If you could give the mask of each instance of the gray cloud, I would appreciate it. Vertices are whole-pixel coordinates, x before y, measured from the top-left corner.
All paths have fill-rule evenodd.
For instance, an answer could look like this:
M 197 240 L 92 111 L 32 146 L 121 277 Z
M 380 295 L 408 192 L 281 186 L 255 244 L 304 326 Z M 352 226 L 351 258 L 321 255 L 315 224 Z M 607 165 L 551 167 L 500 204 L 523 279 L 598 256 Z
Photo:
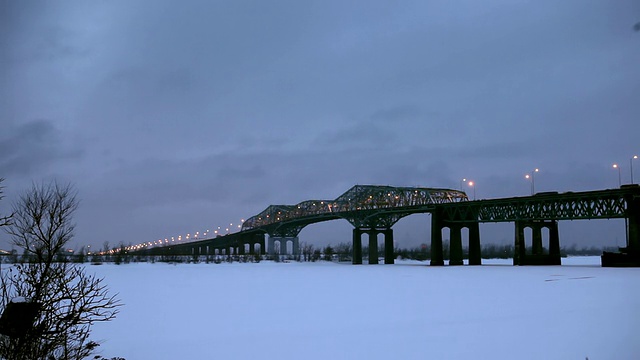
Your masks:
M 272 203 L 294 203 L 313 198 L 335 198 L 354 184 L 414 185 L 458 188 L 462 177 L 475 179 L 478 197 L 527 195 L 529 188 L 522 175 L 535 167 L 542 169 L 536 181 L 542 190 L 582 190 L 617 186 L 617 175 L 610 170 L 611 161 L 621 162 L 624 178 L 629 178 L 628 157 L 637 151 L 640 105 L 636 99 L 640 82 L 638 33 L 632 29 L 640 13 L 636 0 L 615 3 L 570 1 L 555 4 L 520 2 L 484 2 L 428 3 L 423 1 L 347 3 L 340 1 L 304 2 L 191 2 L 183 4 L 162 0 L 151 5 L 143 1 L 67 2 L 53 5 L 5 1 L 0 8 L 0 175 L 7 178 L 7 195 L 22 182 L 51 176 L 77 184 L 83 203 L 78 215 L 78 240 L 96 244 L 152 238 L 253 215 Z
M 4 177 L 19 176 L 43 176 L 56 166 L 56 162 L 78 158 L 81 154 L 81 150 L 66 146 L 61 139 L 63 135 L 57 130 L 51 121 L 43 120 L 37 120 L 20 126 L 5 128 L 0 138 L 0 172 Z

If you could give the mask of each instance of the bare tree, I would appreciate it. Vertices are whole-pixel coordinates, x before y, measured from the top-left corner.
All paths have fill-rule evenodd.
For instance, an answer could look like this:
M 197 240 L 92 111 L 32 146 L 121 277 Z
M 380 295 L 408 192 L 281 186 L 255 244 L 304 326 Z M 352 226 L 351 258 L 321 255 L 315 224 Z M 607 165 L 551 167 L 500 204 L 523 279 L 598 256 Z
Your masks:
M 0 358 L 21 360 L 32 359 L 84 359 L 93 353 L 99 343 L 89 340 L 91 325 L 96 322 L 112 320 L 118 312 L 119 301 L 109 293 L 102 279 L 85 273 L 84 267 L 68 262 L 55 262 L 56 256 L 73 237 L 74 225 L 71 218 L 78 205 L 75 189 L 70 185 L 61 186 L 55 182 L 35 186 L 21 195 L 13 207 L 13 221 L 7 228 L 14 245 L 21 247 L 35 260 L 29 263 L 17 265 L 2 276 L 2 304 L 5 310 L 14 298 L 36 305 L 37 312 L 24 333 L 0 337 Z
M 303 261 L 310 261 L 311 259 L 312 254 L 314 250 L 314 246 L 311 244 L 304 242 L 302 244 Z
M 0 227 L 7 226 L 11 223 L 10 222 L 12 216 L 11 215 L 5 216 L 0 215 Z M 2 186 L 2 182 L 4 181 L 4 178 L 0 178 L 0 199 L 1 201 L 4 197 L 3 192 L 4 186 Z

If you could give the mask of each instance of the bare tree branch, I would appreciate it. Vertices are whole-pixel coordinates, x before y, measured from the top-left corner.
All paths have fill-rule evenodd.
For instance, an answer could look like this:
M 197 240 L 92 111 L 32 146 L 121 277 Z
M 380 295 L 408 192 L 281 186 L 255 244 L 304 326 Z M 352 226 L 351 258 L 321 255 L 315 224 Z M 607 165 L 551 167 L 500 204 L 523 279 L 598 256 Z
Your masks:
M 12 215 L 7 215 L 9 216 L 0 216 L 0 227 L 7 226 L 11 224 L 11 221 Z M 2 186 L 3 181 L 5 180 L 4 178 L 0 178 L 0 201 L 5 198 L 4 197 L 4 186 Z
M 27 264 L 18 264 L 1 278 L 2 305 L 6 306 L 13 297 L 21 297 L 39 305 L 39 312 L 31 329 L 24 336 L 17 338 L 0 336 L 0 358 L 9 359 L 84 359 L 93 353 L 98 343 L 89 340 L 91 327 L 95 322 L 110 321 L 117 315 L 120 304 L 115 295 L 109 295 L 107 287 L 101 278 L 86 274 L 82 266 L 65 262 L 55 262 L 56 257 L 73 237 L 75 226 L 72 221 L 73 215 L 78 206 L 75 189 L 70 185 L 60 186 L 57 182 L 47 184 L 33 185 L 31 189 L 21 195 L 13 207 L 13 220 L 7 231 L 12 237 L 13 244 L 23 249 L 36 260 Z

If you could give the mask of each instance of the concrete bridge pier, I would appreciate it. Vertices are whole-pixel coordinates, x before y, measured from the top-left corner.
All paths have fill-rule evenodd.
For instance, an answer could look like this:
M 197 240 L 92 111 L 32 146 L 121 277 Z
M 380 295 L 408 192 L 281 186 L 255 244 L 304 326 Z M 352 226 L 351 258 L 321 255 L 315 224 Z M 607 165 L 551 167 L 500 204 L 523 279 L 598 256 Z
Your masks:
M 258 244 L 260 245 L 260 251 L 259 249 L 260 255 L 264 255 L 266 252 L 264 239 L 262 240 L 252 241 L 248 242 L 249 246 L 249 255 L 256 255 L 256 251 L 255 249 Z
M 526 249 L 524 231 L 523 221 L 515 221 L 515 237 L 514 250 L 513 265 L 524 265 L 524 261 L 526 254 Z
M 449 265 L 463 265 L 462 231 L 465 228 L 469 229 L 468 236 L 469 265 L 481 265 L 480 237 L 479 228 L 479 222 L 468 222 L 466 223 L 451 223 L 447 224 L 450 230 L 450 256 Z
M 299 237 L 277 237 L 269 236 L 269 251 L 268 249 L 270 255 L 275 255 L 275 240 L 279 241 L 280 247 L 280 255 L 287 255 L 287 242 L 292 240 L 292 254 L 295 255 L 299 254 Z
M 625 248 L 619 248 L 619 252 L 603 252 L 601 259 L 601 263 L 603 267 L 640 267 L 640 198 L 632 195 L 625 196 L 626 208 L 625 220 L 627 236 L 627 243 Z M 623 185 L 623 187 L 638 187 L 638 185 Z
M 515 235 L 514 256 L 513 265 L 561 265 L 561 258 L 559 240 L 559 234 L 557 221 L 553 220 L 535 220 L 525 221 L 521 220 L 515 222 Z M 527 255 L 526 248 L 524 230 L 528 227 L 532 229 L 532 253 Z M 542 229 L 546 227 L 549 231 L 549 253 L 544 255 L 542 243 Z
M 269 236 L 268 239 L 268 254 L 272 256 L 275 255 L 275 239 L 271 236 Z
M 449 227 L 450 231 L 450 256 L 449 265 L 463 265 L 463 261 L 462 240 L 461 233 L 462 227 L 459 225 L 453 225 Z
M 627 206 L 627 211 L 626 218 L 627 216 L 628 236 L 628 241 L 626 249 L 627 253 L 634 254 L 637 256 L 635 260 L 640 261 L 640 199 L 633 197 L 629 196 L 626 200 Z
M 384 263 L 387 264 L 394 264 L 394 248 L 393 229 L 389 228 L 384 230 L 383 231 L 385 237 L 384 252 Z
M 241 254 L 254 255 L 255 251 L 255 245 L 260 244 L 261 251 L 264 255 L 265 248 L 264 243 L 264 233 L 252 233 L 254 234 L 245 235 L 241 236 L 239 240 L 239 246 L 241 250 Z M 246 248 L 248 244 L 248 251 L 247 253 Z
M 359 228 L 353 228 L 352 253 L 352 264 L 356 265 L 358 264 L 362 264 L 362 241 L 361 237 L 363 231 Z
M 281 251 L 279 252 L 283 255 L 287 255 L 287 244 L 290 240 L 292 243 L 292 251 L 291 255 L 295 255 L 299 254 L 299 238 L 297 237 L 286 237 L 284 238 L 280 238 L 280 245 Z
M 300 254 L 299 243 L 299 239 L 298 237 L 294 237 L 293 240 L 292 249 L 293 255 L 298 255 Z
M 375 229 L 371 229 L 368 231 L 369 237 L 369 257 L 368 263 L 371 264 L 377 264 L 379 263 L 378 258 L 378 250 L 377 235 L 378 231 Z
M 431 213 L 432 218 L 431 233 L 431 258 L 430 265 L 435 266 L 444 266 L 442 231 L 443 228 L 448 227 L 450 235 L 450 258 L 449 265 L 463 265 L 462 231 L 463 227 L 468 229 L 469 243 L 469 265 L 481 265 L 481 254 L 480 241 L 479 222 L 475 220 L 475 216 L 467 218 L 465 221 L 449 221 L 443 218 L 443 214 L 437 210 Z
M 535 255 L 542 255 L 543 253 L 542 238 L 542 228 L 539 223 L 533 223 L 532 226 L 532 254 Z
M 442 216 L 439 211 L 435 210 L 431 215 L 432 217 L 431 236 L 431 255 L 430 266 L 444 266 L 443 250 L 442 235 L 443 222 L 441 218 Z
M 469 265 L 481 265 L 481 250 L 480 239 L 479 222 L 472 222 L 467 224 L 467 228 L 469 229 Z
M 549 230 L 549 255 L 551 259 L 555 265 L 561 265 L 561 258 L 560 245 L 558 225 L 557 221 L 549 221 L 547 227 Z
M 377 235 L 381 233 L 384 235 L 384 264 L 394 264 L 394 250 L 393 229 L 389 228 L 382 229 L 370 228 L 354 228 L 353 231 L 352 256 L 352 264 L 362 264 L 362 234 L 367 233 L 369 237 L 369 257 L 368 264 L 379 264 Z

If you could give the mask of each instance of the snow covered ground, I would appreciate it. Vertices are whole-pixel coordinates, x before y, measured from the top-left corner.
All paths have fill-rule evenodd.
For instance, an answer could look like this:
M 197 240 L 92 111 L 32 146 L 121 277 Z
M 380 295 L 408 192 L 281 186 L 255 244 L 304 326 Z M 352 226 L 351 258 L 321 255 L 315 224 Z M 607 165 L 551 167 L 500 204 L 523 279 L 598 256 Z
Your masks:
M 531 267 L 513 267 L 510 260 L 484 260 L 485 265 L 477 267 L 431 267 L 419 262 L 400 262 L 394 265 L 356 266 L 326 262 L 297 263 L 169 264 L 139 264 L 88 266 L 87 271 L 103 276 L 125 305 L 114 321 L 95 325 L 92 338 L 103 342 L 99 352 L 106 357 L 121 356 L 128 360 L 151 359 L 515 359 L 640 359 L 640 268 L 600 268 L 598 257 L 563 259 L 563 266 Z

